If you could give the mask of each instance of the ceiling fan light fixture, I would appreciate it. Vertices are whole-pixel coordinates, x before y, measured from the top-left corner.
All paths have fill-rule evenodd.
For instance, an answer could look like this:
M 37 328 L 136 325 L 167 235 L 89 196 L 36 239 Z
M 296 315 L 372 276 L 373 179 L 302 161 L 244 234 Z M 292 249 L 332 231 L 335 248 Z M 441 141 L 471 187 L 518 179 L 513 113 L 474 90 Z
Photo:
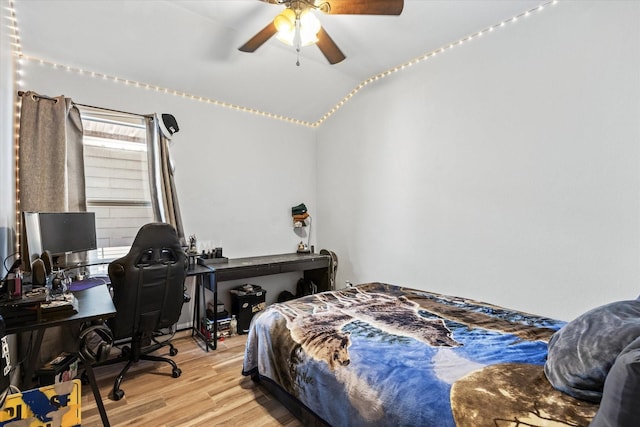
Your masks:
M 289 8 L 287 8 L 274 19 L 274 24 L 277 30 L 276 38 L 280 41 L 288 45 L 292 46 L 296 45 L 296 32 L 299 28 L 299 37 L 300 35 L 299 45 L 302 47 L 317 43 L 318 39 L 317 35 L 321 27 L 320 21 L 309 9 L 303 10 L 297 18 L 296 12 Z
M 295 34 L 295 28 L 294 30 L 286 31 L 278 31 L 276 34 L 276 38 L 281 42 L 290 46 L 293 46 L 294 42 Z
M 275 17 L 273 22 L 275 26 L 279 33 L 286 33 L 291 32 L 295 30 L 295 26 L 296 16 L 294 11 L 287 7 L 284 11 Z
M 320 30 L 321 26 L 320 22 L 316 16 L 310 11 L 312 10 L 307 9 L 300 14 L 300 26 L 301 36 L 304 46 L 304 40 L 313 40 L 312 44 L 313 43 L 317 42 L 317 35 Z
M 404 5 L 404 0 L 260 0 L 267 3 L 286 7 L 283 11 L 238 49 L 243 52 L 253 52 L 274 36 L 282 42 L 295 47 L 298 57 L 297 65 L 299 65 L 299 58 L 301 47 L 312 44 L 316 44 L 321 52 L 330 64 L 337 64 L 346 58 L 344 54 L 322 26 L 313 12 L 318 11 L 325 14 L 336 15 L 401 15 Z

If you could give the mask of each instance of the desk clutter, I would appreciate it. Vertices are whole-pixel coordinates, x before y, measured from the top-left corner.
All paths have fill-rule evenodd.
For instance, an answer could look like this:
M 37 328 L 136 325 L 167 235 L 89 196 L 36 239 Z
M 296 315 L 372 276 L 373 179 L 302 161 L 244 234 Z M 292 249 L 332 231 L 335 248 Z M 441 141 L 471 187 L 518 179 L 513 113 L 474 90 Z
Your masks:
M 110 283 L 109 277 L 105 275 L 100 275 L 88 277 L 82 268 L 77 268 L 51 270 L 51 261 L 44 262 L 47 258 L 45 251 L 42 258 L 34 261 L 31 272 L 22 272 L 20 260 L 16 261 L 0 284 L 0 315 L 4 316 L 9 327 L 27 322 L 35 322 L 50 319 L 58 315 L 63 315 L 67 316 L 78 312 L 78 302 L 71 292 L 80 291 L 96 286 Z
M 78 312 L 78 302 L 73 294 L 68 293 L 48 295 L 45 288 L 39 288 L 26 293 L 19 297 L 7 298 L 6 295 L 0 298 L 0 314 L 5 320 L 6 326 L 11 326 L 51 319 L 59 315 L 67 316 Z
M 78 302 L 75 296 L 70 293 L 60 294 L 51 296 L 43 303 L 41 305 L 42 314 L 45 319 L 57 314 L 62 314 L 67 315 L 78 312 Z
M 189 264 L 191 265 L 196 263 L 204 266 L 224 263 L 228 262 L 228 258 L 223 256 L 223 248 L 219 246 L 214 247 L 212 241 L 206 241 L 198 243 L 198 241 L 195 235 L 191 235 L 189 238 L 189 244 L 186 252 L 189 259 Z

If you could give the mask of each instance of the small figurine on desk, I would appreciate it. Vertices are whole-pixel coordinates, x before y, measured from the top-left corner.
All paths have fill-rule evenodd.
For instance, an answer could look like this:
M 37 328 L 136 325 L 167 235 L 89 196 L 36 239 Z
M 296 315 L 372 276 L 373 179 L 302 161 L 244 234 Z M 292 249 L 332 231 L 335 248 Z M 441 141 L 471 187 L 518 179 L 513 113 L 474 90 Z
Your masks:
M 189 236 L 189 247 L 188 249 L 189 253 L 196 254 L 197 254 L 197 241 L 195 233 L 194 235 Z
M 197 251 L 197 241 L 195 233 L 194 235 L 189 236 L 189 245 L 187 251 L 188 260 L 189 268 L 190 268 L 196 265 L 196 258 L 198 254 Z
M 68 292 L 69 285 L 71 282 L 70 278 L 65 274 L 64 270 L 55 271 L 51 279 L 51 292 L 54 294 L 60 294 Z

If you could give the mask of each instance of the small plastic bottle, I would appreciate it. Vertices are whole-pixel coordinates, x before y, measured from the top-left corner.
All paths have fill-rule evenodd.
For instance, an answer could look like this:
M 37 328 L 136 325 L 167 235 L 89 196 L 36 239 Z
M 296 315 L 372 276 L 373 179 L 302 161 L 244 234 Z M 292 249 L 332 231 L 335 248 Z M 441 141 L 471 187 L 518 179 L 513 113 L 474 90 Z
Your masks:
M 237 335 L 237 320 L 235 315 L 232 315 L 229 326 L 230 328 L 230 335 L 233 336 Z

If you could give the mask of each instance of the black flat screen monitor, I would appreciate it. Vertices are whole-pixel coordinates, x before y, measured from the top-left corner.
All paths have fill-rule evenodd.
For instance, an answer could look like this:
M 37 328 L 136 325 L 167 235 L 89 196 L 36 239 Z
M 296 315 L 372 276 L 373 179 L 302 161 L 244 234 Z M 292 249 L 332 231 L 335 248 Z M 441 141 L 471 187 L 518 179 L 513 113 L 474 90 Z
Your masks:
M 39 215 L 40 234 L 42 249 L 48 251 L 53 255 L 92 250 L 97 249 L 97 243 L 95 221 L 95 212 L 75 212 L 53 213 L 40 212 Z

